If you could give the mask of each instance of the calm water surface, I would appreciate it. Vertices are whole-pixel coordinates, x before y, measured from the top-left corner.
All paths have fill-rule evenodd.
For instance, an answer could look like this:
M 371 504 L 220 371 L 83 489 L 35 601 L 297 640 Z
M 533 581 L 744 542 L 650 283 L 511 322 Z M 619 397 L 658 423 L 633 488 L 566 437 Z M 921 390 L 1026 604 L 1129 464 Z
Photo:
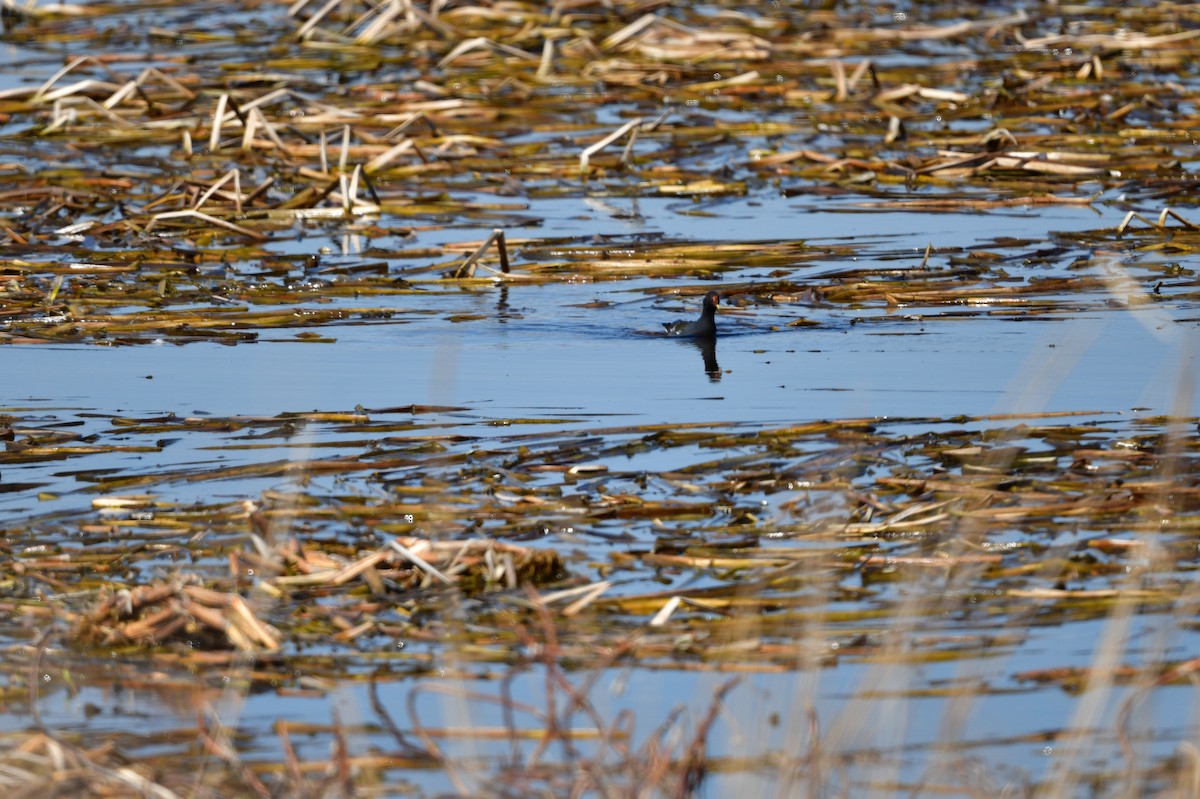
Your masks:
M 387 323 L 320 327 L 334 344 L 302 344 L 289 329 L 244 345 L 6 346 L 0 352 L 5 374 L 0 405 L 45 413 L 265 415 L 314 410 L 383 409 L 413 404 L 459 406 L 469 419 L 556 419 L 564 431 L 620 424 L 703 422 L 772 426 L 849 417 L 940 417 L 1089 410 L 1111 417 L 1167 413 L 1200 415 L 1195 389 L 1196 307 L 1185 301 L 1125 307 L 1127 298 L 1113 294 L 1054 317 L 923 318 L 906 310 L 813 305 L 778 310 L 740 304 L 731 284 L 769 280 L 768 269 L 725 271 L 723 280 L 648 279 L 486 287 L 371 300 L 372 306 L 406 312 Z M 991 771 L 1027 783 L 1051 774 L 1064 743 L 1047 743 L 1039 736 L 1079 724 L 1095 733 L 1089 757 L 1094 764 L 1121 758 L 1113 725 L 1125 688 L 1105 700 L 1094 718 L 1079 718 L 1080 697 L 1013 677 L 1026 670 L 1090 665 L 1105 622 L 1078 622 L 1016 629 L 1013 639 L 970 662 L 892 667 L 881 677 L 868 663 L 848 659 L 834 667 L 749 676 L 731 697 L 709 751 L 714 757 L 766 757 L 764 768 L 713 775 L 707 795 L 770 795 L 779 788 L 772 753 L 796 751 L 806 732 L 805 708 L 814 707 L 830 745 L 858 764 L 848 783 L 850 796 L 877 778 L 935 782 L 939 744 L 954 741 Z M 603 195 L 521 201 L 536 225 L 520 232 L 536 239 L 633 242 L 646 238 L 688 242 L 804 240 L 810 244 L 855 245 L 855 261 L 813 260 L 788 276 L 801 286 L 853 267 L 915 267 L 927 246 L 984 250 L 1015 238 L 1045 247 L 1057 234 L 1116 227 L 1125 213 L 1119 206 L 1014 208 L 985 214 L 865 210 L 859 201 L 780 193 L 762 186 L 744 197 L 707 201 Z M 141 753 L 155 752 L 155 734 L 193 727 L 192 713 L 158 691 L 100 689 L 84 684 L 77 694 L 49 689 L 41 711 L 46 724 L 61 730 L 135 731 Z M 676 704 L 698 719 L 723 677 L 667 667 L 611 670 L 602 676 L 593 695 L 603 715 L 633 710 L 639 736 L 649 735 Z M 296 723 L 373 722 L 361 683 L 328 684 L 306 697 L 215 692 L 222 718 L 254 736 L 283 718 Z M 1157 693 L 1136 745 L 1151 757 L 1165 756 L 1194 729 L 1192 688 L 1170 687 Z M 698 313 L 697 292 L 725 291 L 715 380 L 697 346 L 649 335 L 665 321 Z M 495 707 L 425 692 L 416 703 L 431 725 L 501 726 Z M 323 246 L 349 264 L 373 243 L 349 232 L 328 231 L 268 245 L 278 254 L 314 253 Z M 0 75 L 0 90 L 39 83 L 54 69 L 18 46 L 0 44 L 0 62 L 27 65 Z M 234 462 L 236 455 L 205 452 L 206 440 L 184 441 L 152 458 L 154 467 Z M 68 492 L 56 500 L 0 495 L 0 514 L 12 519 L 87 505 Z M 424 230 L 403 246 L 432 247 L 478 240 L 491 231 L 491 223 Z M 1132 661 L 1164 654 L 1153 646 L 1155 616 L 1134 623 L 1126 653 Z M 979 697 L 956 725 L 945 688 L 960 684 L 974 685 Z M 289 485 L 273 480 L 248 480 L 219 487 L 231 501 Z M 1175 632 L 1164 653 L 1178 659 L 1194 656 L 1200 642 L 1193 631 Z M 465 689 L 495 692 L 495 671 L 471 665 L 459 685 Z M 4 472 L 7 480 L 56 480 L 54 465 L 18 465 Z M 378 730 L 359 727 L 349 741 L 358 751 L 390 747 Z M 679 467 L 681 454 L 654 452 L 635 463 L 646 471 Z M 384 703 L 399 709 L 420 680 L 385 684 Z M 499 742 L 446 743 L 463 758 L 502 751 Z M 279 759 L 277 741 L 265 734 L 246 752 L 247 759 Z M 538 697 L 542 675 L 533 668 L 513 684 L 517 696 Z M 301 757 L 328 758 L 328 737 L 297 741 Z M 986 620 L 965 619 L 935 626 L 939 634 L 969 634 Z M 29 715 L 0 712 L 0 732 L 28 729 Z M 453 653 L 428 647 L 436 669 L 456 670 Z M 211 486 L 173 487 L 179 500 L 199 499 Z M 656 302 L 649 291 L 669 288 L 688 297 Z M 1088 248 L 1067 246 L 1053 274 Z M 140 460 L 140 456 L 98 457 L 97 467 Z M 1011 269 L 1026 278 L 1048 273 L 1017 263 Z M 489 771 L 465 767 L 468 778 L 483 783 Z M 801 313 L 814 327 L 782 327 Z M 448 789 L 440 776 L 429 776 L 429 790 Z M 312 456 L 300 445 L 286 457 Z M 497 427 L 498 437 L 524 428 Z
M 378 307 L 428 311 L 401 318 L 404 323 L 320 328 L 336 345 L 296 343 L 293 330 L 263 334 L 260 344 L 231 347 L 195 343 L 187 346 L 9 348 L 5 358 L 21 380 L 6 387 L 6 404 L 45 400 L 128 412 L 255 414 L 417 404 L 454 404 L 501 416 L 561 411 L 586 417 L 618 414 L 640 422 L 716 420 L 777 422 L 848 416 L 942 416 L 1049 410 L 1172 410 L 1191 352 L 1197 321 L 1172 322 L 1190 313 L 1186 307 L 1089 308 L 1066 317 L 929 321 L 905 312 L 854 311 L 841 307 L 800 307 L 816 327 L 772 329 L 796 317 L 736 306 L 737 292 L 727 292 L 716 354 L 723 376 L 711 382 L 697 347 L 644 335 L 659 330 L 661 322 L 699 312 L 695 298 L 658 308 L 643 293 L 645 289 L 722 290 L 722 282 L 637 279 L 615 282 L 513 286 L 373 301 Z M 815 261 L 809 269 L 814 283 L 833 271 L 887 264 L 906 251 L 897 268 L 918 264 L 926 244 L 971 249 L 1008 236 L 1037 240 L 1059 231 L 1116 225 L 1122 214 L 1064 207 L 1033 215 L 862 214 L 792 211 L 793 202 L 780 198 L 751 209 L 733 202 L 712 220 L 671 214 L 668 203 L 641 202 L 642 229 L 685 242 L 704 235 L 741 241 L 772 240 L 820 229 L 819 243 L 869 242 L 866 257 L 850 263 Z M 548 220 L 538 232 L 548 238 L 630 234 L 623 223 L 589 215 Z M 471 230 L 441 231 L 420 241 L 431 246 L 471 238 Z M 765 270 L 745 270 L 728 276 L 740 282 L 768 279 Z M 347 239 L 306 239 L 308 252 Z M 455 324 L 446 319 L 458 313 L 485 317 Z M 884 319 L 857 326 L 861 314 Z M 288 241 L 279 250 L 295 252 L 299 245 Z M 609 307 L 579 307 L 599 300 Z M 803 285 L 807 272 L 792 278 Z

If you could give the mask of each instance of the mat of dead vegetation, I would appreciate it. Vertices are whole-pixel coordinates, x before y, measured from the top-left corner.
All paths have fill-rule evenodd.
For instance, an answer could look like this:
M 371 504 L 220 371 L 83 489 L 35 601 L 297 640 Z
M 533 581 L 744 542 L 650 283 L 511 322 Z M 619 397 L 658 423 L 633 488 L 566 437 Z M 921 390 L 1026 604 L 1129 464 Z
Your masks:
M 1160 730 L 1139 711 L 1152 694 L 1192 683 L 1198 661 L 1168 640 L 1132 659 L 1120 636 L 1141 615 L 1187 639 L 1195 609 L 1197 420 L 1080 409 L 1070 414 L 634 425 L 492 418 L 479 409 L 407 405 L 256 416 L 123 415 L 106 409 L 12 404 L 0 411 L 0 491 L 19 502 L 0 536 L 0 695 L 6 716 L 0 782 L 18 796 L 647 795 L 686 796 L 751 779 L 813 795 L 977 794 L 986 782 L 1043 795 L 1134 796 L 1191 785 L 1198 763 L 1188 731 Z M 346 325 L 445 324 L 429 308 L 472 322 L 461 298 L 503 284 L 626 280 L 650 296 L 673 295 L 720 275 L 733 309 L 778 329 L 808 325 L 817 306 L 941 325 L 976 316 L 1048 319 L 1146 307 L 1171 326 L 1196 322 L 1195 92 L 1200 33 L 1192 6 L 1078 7 L 741 5 L 655 2 L 174 4 L 38 4 L 4 0 L 1 42 L 54 67 L 43 81 L 0 90 L 0 344 L 113 346 L 202 342 L 265 347 L 282 338 L 332 345 Z M 1018 650 L 1033 627 L 1103 621 L 1113 638 L 1086 666 L 1055 659 L 1008 676 L 1014 684 L 1123 694 L 1114 723 L 1098 734 L 1125 758 L 1097 764 L 1082 743 L 1097 716 L 1045 722 L 1044 738 L 1070 754 L 1045 773 L 1016 776 L 954 748 L 960 716 L 950 712 L 920 780 L 910 776 L 911 750 L 878 746 L 849 721 L 808 710 L 785 743 L 740 759 L 719 745 L 737 693 L 755 675 L 976 662 Z M 885 210 L 982 215 L 1060 204 L 1121 210 L 1120 225 L 920 254 L 805 278 L 813 261 L 853 259 L 862 244 L 814 245 L 782 231 L 775 241 L 559 238 L 538 210 L 580 197 L 676 197 L 695 215 L 720 214 L 723 202 L 770 194 L 868 216 Z M 718 681 L 690 719 L 665 712 L 650 736 L 593 696 L 601 676 L 619 669 L 712 673 Z M 456 728 L 385 698 L 399 684 L 499 709 L 498 723 Z M 140 691 L 177 713 L 144 736 L 120 723 L 89 727 L 97 697 Z M 366 685 L 360 721 L 289 719 L 287 700 Z M 302 247 L 309 236 L 350 232 L 368 243 L 352 259 Z M 279 715 L 237 724 L 227 703 L 272 694 Z M 937 689 L 961 704 L 1010 690 L 970 681 Z M 60 725 L 45 716 L 50 701 L 84 703 L 82 723 Z M 493 741 L 469 765 L 450 755 L 449 741 Z M 539 688 L 513 695 L 512 683 L 532 674 Z

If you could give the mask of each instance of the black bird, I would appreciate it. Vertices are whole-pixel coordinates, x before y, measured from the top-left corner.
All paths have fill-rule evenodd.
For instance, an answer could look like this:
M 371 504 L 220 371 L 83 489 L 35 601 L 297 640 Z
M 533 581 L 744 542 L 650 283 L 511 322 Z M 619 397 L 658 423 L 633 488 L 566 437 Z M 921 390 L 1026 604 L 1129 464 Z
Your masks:
M 719 296 L 717 292 L 711 291 L 704 296 L 702 312 L 699 318 L 694 321 L 677 320 L 669 323 L 663 323 L 667 335 L 677 337 L 715 337 L 716 333 L 715 315 L 719 302 Z

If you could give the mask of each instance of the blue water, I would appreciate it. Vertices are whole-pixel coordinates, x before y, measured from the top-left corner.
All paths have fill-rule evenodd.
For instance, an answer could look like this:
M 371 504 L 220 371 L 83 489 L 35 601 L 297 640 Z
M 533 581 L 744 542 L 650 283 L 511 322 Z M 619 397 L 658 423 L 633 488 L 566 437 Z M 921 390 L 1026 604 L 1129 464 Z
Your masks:
M 1200 415 L 1195 364 L 1200 313 L 1187 275 L 1164 279 L 1163 293 L 1146 296 L 1164 264 L 1200 267 L 1192 252 L 1128 247 L 1121 262 L 1139 282 L 1133 295 L 1120 284 L 1058 298 L 1054 312 L 1020 313 L 985 289 L 963 306 L 754 303 L 742 288 L 777 279 L 771 267 L 716 269 L 713 281 L 681 276 L 597 281 L 585 268 L 554 284 L 458 285 L 434 281 L 430 257 L 387 259 L 369 249 L 469 248 L 496 227 L 506 228 L 517 271 L 548 261 L 637 253 L 642 242 L 692 244 L 803 242 L 810 248 L 782 276 L 802 289 L 848 280 L 853 269 L 912 269 L 932 243 L 934 269 L 975 252 L 1000 253 L 1004 269 L 1018 282 L 1063 276 L 1115 236 L 1074 237 L 1116 227 L 1130 207 L 1156 215 L 1110 190 L 1090 206 L 1058 205 L 937 213 L 906 209 L 903 203 L 936 197 L 937 191 L 829 194 L 800 180 L 766 180 L 745 166 L 745 149 L 765 143 L 748 137 L 709 153 L 713 171 L 728 167 L 747 187 L 745 195 L 695 199 L 657 195 L 633 174 L 583 182 L 532 179 L 511 197 L 477 191 L 472 176 L 435 213 L 359 220 L 370 225 L 317 222 L 281 234 L 263 246 L 271 256 L 323 254 L 323 266 L 385 261 L 390 274 L 415 280 L 424 294 L 356 297 L 310 308 L 367 308 L 393 315 L 372 321 L 262 331 L 256 344 L 2 345 L 0 407 L 110 437 L 104 415 L 260 415 L 362 408 L 375 419 L 398 420 L 405 414 L 381 410 L 416 404 L 460 407 L 420 418 L 498 447 L 515 447 L 513 436 L 557 430 L 565 435 L 611 426 L 702 422 L 742 430 L 845 418 L 901 419 L 1069 412 L 1108 423 L 1161 414 Z M 1115 723 L 1130 688 L 1119 685 L 1090 719 L 1077 715 L 1092 696 L 1016 679 L 1021 672 L 1091 665 L 1109 621 L 1073 620 L 1039 627 L 1036 599 L 1003 618 L 959 616 L 958 606 L 916 621 L 909 645 L 950 648 L 945 639 L 960 635 L 968 652 L 959 660 L 873 664 L 869 654 L 850 654 L 858 639 L 884 636 L 895 617 L 820 626 L 795 639 L 795 658 L 781 669 L 739 653 L 732 661 L 762 666 L 729 695 L 710 736 L 709 755 L 757 762 L 712 770 L 702 795 L 791 796 L 806 785 L 811 730 L 818 730 L 826 784 L 851 797 L 989 791 L 1041 783 L 1061 767 L 1103 773 L 1124 767 Z M 209 702 L 222 722 L 245 731 L 244 759 L 279 761 L 274 722 L 351 725 L 348 742 L 355 753 L 396 749 L 378 727 L 362 682 L 334 680 L 337 668 L 279 675 L 286 688 L 310 688 L 303 697 L 242 690 L 243 669 L 216 667 L 198 675 L 115 655 L 102 666 L 57 650 L 48 654 L 39 706 L 49 728 L 92 735 L 131 733 L 125 747 L 136 756 L 173 751 L 166 731 L 194 731 L 196 706 Z M 104 468 L 134 474 L 362 453 L 361 434 L 314 426 L 270 450 L 232 450 L 250 433 L 180 433 L 159 452 L 97 454 L 67 461 L 6 464 L 2 480 L 39 488 L 0 493 L 0 517 L 16 529 L 28 518 L 63 512 L 67 540 L 19 540 L 11 545 L 79 550 L 74 527 L 115 517 L 90 509 L 97 492 L 73 471 Z M 354 647 L 313 646 L 361 668 L 403 648 L 432 672 L 381 682 L 381 698 L 404 729 L 413 691 L 421 725 L 501 729 L 498 706 L 464 692 L 493 695 L 507 665 L 457 658 L 453 646 L 379 638 Z M 687 709 L 669 741 L 679 753 L 728 674 L 688 654 L 646 667 L 571 672 L 575 684 L 595 676 L 591 697 L 604 724 L 631 712 L 632 748 L 642 747 L 675 706 Z M 146 54 L 111 66 L 126 80 L 169 54 L 218 61 L 242 55 L 236 41 L 208 44 L 186 34 L 276 19 L 282 7 L 211 15 L 209 7 L 175 5 L 150 24 L 180 31 L 178 37 L 129 34 Z M 1193 689 L 1174 685 L 1155 690 L 1132 729 L 1143 766 L 1196 739 Z M 1121 665 L 1189 659 L 1200 644 L 1187 609 L 1147 609 L 1116 645 Z M 631 536 L 620 544 L 557 527 L 540 543 L 574 553 L 593 577 L 612 554 L 654 546 L 656 536 L 690 534 L 686 524 L 634 525 L 615 519 L 588 531 Z M 151 489 L 165 503 L 225 506 L 296 485 L 289 479 L 265 477 L 222 481 L 167 481 Z M 35 89 L 87 43 L 45 47 L 0 41 L 0 91 Z M 651 335 L 666 321 L 698 314 L 700 294 L 712 288 L 724 294 L 714 375 L 696 345 Z M 454 734 L 436 740 L 460 760 L 468 787 L 486 786 L 509 742 Z M 607 457 L 610 468 L 657 476 L 716 456 L 696 446 Z M 879 587 L 864 598 L 828 603 L 831 610 L 881 609 L 927 590 L 939 600 L 941 571 Z M 611 595 L 723 584 L 711 572 L 618 573 Z M 825 498 L 781 527 L 780 549 L 839 545 L 803 539 L 804 525 L 847 512 L 850 497 Z M 1055 545 L 1068 557 L 1103 525 L 1094 520 L 1049 541 L 1032 532 L 988 531 L 981 544 Z M 765 115 L 798 128 L 770 146 L 840 149 L 837 131 L 809 131 L 800 112 L 776 109 Z M 15 612 L 4 620 L 0 638 L 15 663 L 39 622 Z M 20 141 L 4 154 L 36 173 L 56 151 L 57 141 Z M 541 707 L 544 668 L 527 666 L 512 681 L 517 700 Z M 34 728 L 22 694 L 0 708 L 0 734 Z M 306 487 L 318 496 L 385 490 L 316 475 Z M 402 771 L 429 794 L 456 789 L 440 769 Z M 302 760 L 329 758 L 329 735 L 294 736 Z M 745 122 L 759 115 L 672 108 L 675 118 Z M 779 494 L 743 496 L 768 518 L 800 488 Z M 66 237 L 21 258 L 59 262 L 72 250 Z M 622 124 L 629 107 L 588 107 L 599 126 Z M 634 630 L 687 648 L 693 629 Z M 506 208 L 456 215 L 455 204 L 498 202 Z M 1070 760 L 1070 729 L 1088 737 L 1080 759 Z M 158 145 L 129 155 L 136 159 L 177 158 Z M 958 708 L 944 692 L 959 684 L 974 698 Z M 942 763 L 977 765 L 974 785 Z M 159 577 L 185 567 L 163 557 L 151 567 Z M 650 153 L 664 143 L 647 135 L 635 152 Z M 638 491 L 632 478 L 613 478 L 613 490 Z M 25 119 L 0 125 L 3 135 L 23 133 Z M 537 730 L 545 721 L 525 713 L 517 726 Z M 301 343 L 303 331 L 334 339 L 336 343 Z M 982 120 L 965 120 L 959 131 L 982 132 Z M 976 652 L 977 633 L 1001 640 Z M 914 57 L 880 53 L 879 66 Z M 128 444 L 153 444 L 154 436 L 130 434 Z M 914 435 L 946 424 L 912 423 Z M 1079 184 L 1078 197 L 1100 191 L 1097 185 Z M 1035 252 L 1062 246 L 1045 264 Z M 787 327 L 801 316 L 815 327 Z M 1118 526 L 1103 534 L 1139 535 Z

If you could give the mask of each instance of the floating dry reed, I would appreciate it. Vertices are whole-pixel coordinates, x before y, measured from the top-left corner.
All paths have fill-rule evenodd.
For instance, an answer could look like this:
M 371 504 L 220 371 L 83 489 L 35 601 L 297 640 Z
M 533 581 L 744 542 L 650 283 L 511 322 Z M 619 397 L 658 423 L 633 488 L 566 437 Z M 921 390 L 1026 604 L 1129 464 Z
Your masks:
M 918 5 L 890 16 L 844 7 L 645 3 L 364 4 L 341 0 L 243 9 L 131 3 L 83 6 L 2 0 L 3 42 L 41 62 L 43 74 L 0 92 L 0 341 L 14 345 L 333 341 L 307 328 L 410 323 L 432 313 L 405 298 L 521 282 L 722 277 L 736 313 L 768 328 L 810 324 L 811 309 L 834 307 L 863 325 L 880 320 L 1052 319 L 1166 297 L 1193 302 L 1196 237 L 1193 78 L 1200 40 L 1177 4 L 1125 7 L 1115 14 L 1056 4 L 1004 15 L 987 5 Z M 6 703 L 29 708 L 36 729 L 6 741 L 0 783 L 28 794 L 321 795 L 386 784 L 396 771 L 438 763 L 460 795 L 473 791 L 433 739 L 470 732 L 386 717 L 396 752 L 354 756 L 343 723 L 325 724 L 327 762 L 302 762 L 283 727 L 277 764 L 241 757 L 248 745 L 210 713 L 220 666 L 247 690 L 317 692 L 368 671 L 383 679 L 488 668 L 544 675 L 546 703 L 521 727 L 507 687 L 493 698 L 510 723 L 481 730 L 513 741 L 489 788 L 502 795 L 694 795 L 712 770 L 762 773 L 764 765 L 714 757 L 705 746 L 731 684 L 718 684 L 700 721 L 688 729 L 671 719 L 635 750 L 628 719 L 605 720 L 571 669 L 602 671 L 620 662 L 679 671 L 796 671 L 799 666 L 964 662 L 1013 649 L 1030 627 L 1194 603 L 1182 574 L 1194 568 L 1197 510 L 1194 419 L 1183 432 L 1160 418 L 841 420 L 789 426 L 671 425 L 497 435 L 491 424 L 439 417 L 446 409 L 412 407 L 263 418 L 121 418 L 64 410 L 52 418 L 13 408 L 2 418 L 4 495 L 13 508 L 0 543 Z M 920 253 L 885 241 L 821 241 L 804 228 L 755 242 L 540 236 L 546 202 L 667 196 L 671 213 L 704 215 L 745 197 L 779 199 L 799 213 L 818 205 L 852 212 L 1013 213 L 1049 205 L 1119 206 L 1120 225 Z M 72 693 L 71 673 L 95 687 L 133 686 L 188 705 L 196 724 L 157 732 L 152 753 L 139 736 L 110 732 L 75 745 L 43 722 L 40 690 Z M 858 794 L 833 776 L 895 755 L 871 748 L 855 764 L 811 711 L 807 745 L 791 747 L 778 766 L 811 796 Z M 1070 665 L 1013 675 L 1068 687 L 1129 678 L 1144 692 L 1194 676 L 1194 660 L 1089 670 Z M 1187 750 L 1158 773 L 1131 758 L 1125 782 L 1100 773 L 1091 785 L 1191 786 Z M 121 456 L 161 452 L 183 436 L 228 460 L 149 467 Z M 252 507 L 194 489 L 267 480 Z M 285 441 L 298 424 L 321 434 L 300 456 Z M 670 469 L 640 469 L 638 452 L 670 458 Z M 310 243 L 325 233 L 344 237 L 341 253 Z M 664 281 L 642 289 L 669 297 L 679 288 Z M 891 795 L 903 787 L 878 779 L 869 788 Z M 1044 792 L 1072 795 L 1066 776 Z

